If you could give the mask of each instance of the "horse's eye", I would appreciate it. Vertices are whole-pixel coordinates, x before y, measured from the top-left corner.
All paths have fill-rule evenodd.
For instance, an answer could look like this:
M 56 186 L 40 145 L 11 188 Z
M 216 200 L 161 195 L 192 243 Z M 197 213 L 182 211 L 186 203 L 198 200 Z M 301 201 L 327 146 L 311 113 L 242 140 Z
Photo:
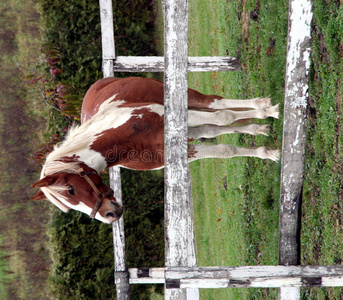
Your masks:
M 75 191 L 74 192 L 74 187 L 72 186 L 70 186 L 69 190 L 69 194 L 72 195 L 74 195 Z

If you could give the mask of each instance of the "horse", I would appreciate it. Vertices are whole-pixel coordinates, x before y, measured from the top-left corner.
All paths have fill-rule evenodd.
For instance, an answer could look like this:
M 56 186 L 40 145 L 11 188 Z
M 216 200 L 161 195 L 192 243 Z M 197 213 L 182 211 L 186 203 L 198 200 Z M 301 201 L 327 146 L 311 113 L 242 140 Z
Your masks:
M 100 221 L 109 224 L 120 218 L 123 212 L 123 207 L 117 203 L 110 188 L 102 182 L 99 172 L 113 166 L 117 166 L 137 170 L 156 170 L 164 167 L 164 94 L 163 83 L 154 79 L 130 77 L 126 78 L 105 78 L 94 83 L 86 93 L 81 107 L 81 126 L 72 126 L 63 142 L 55 146 L 53 151 L 47 156 L 40 175 L 40 180 L 32 186 L 41 189 L 32 199 L 37 200 L 48 199 L 64 212 L 73 209 L 83 212 Z M 254 135 L 260 134 L 268 135 L 268 125 L 250 124 L 253 118 L 264 119 L 268 117 L 279 118 L 278 105 L 272 106 L 270 98 L 256 98 L 248 100 L 231 100 L 215 95 L 205 95 L 193 89 L 188 89 L 188 139 L 191 141 L 202 138 L 210 138 L 229 133 L 244 133 Z M 240 148 L 232 145 L 216 145 L 188 144 L 188 162 L 206 158 L 226 158 L 238 156 L 247 156 L 278 161 L 279 150 L 269 150 L 264 147 L 253 149 Z

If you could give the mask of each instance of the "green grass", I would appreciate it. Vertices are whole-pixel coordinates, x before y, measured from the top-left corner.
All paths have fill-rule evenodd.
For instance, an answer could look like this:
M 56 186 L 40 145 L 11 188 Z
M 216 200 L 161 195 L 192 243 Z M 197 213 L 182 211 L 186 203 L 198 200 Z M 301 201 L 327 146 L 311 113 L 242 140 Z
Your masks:
M 334 1 L 315 1 L 312 66 L 310 82 L 310 116 L 309 120 L 302 218 L 302 264 L 341 264 L 343 256 L 342 179 L 342 144 L 341 130 L 342 68 L 343 45 L 341 38 L 343 34 L 343 9 Z M 280 164 L 251 158 L 236 158 L 228 160 L 209 160 L 196 162 L 191 165 L 195 215 L 198 258 L 198 265 L 249 265 L 278 264 L 278 231 Z M 256 1 L 190 1 L 190 31 L 189 35 L 190 55 L 224 55 L 239 56 L 242 68 L 241 72 L 231 73 L 189 73 L 189 86 L 207 94 L 218 94 L 232 98 L 245 98 L 270 95 L 275 103 L 283 104 L 287 34 L 287 21 L 288 1 L 260 1 L 256 8 Z M 229 143 L 248 146 L 266 145 L 271 148 L 281 147 L 282 133 L 282 119 L 262 121 L 269 123 L 272 128 L 270 137 L 254 137 L 235 135 L 217 138 L 213 143 Z M 277 290 L 259 289 L 225 289 L 219 290 L 201 290 L 202 299 L 277 299 Z M 339 299 L 342 295 L 341 289 L 312 289 L 302 289 L 302 298 L 307 299 Z M 249 13 L 258 7 L 258 22 L 249 19 Z
M 9 274 L 9 268 L 7 260 L 6 260 L 2 258 L 6 257 L 7 253 L 1 248 L 0 251 L 0 295 L 0 299 L 7 299 L 8 296 L 7 289 L 6 285 L 9 279 L 8 272 Z M 4 247 L 3 246 L 3 238 L 0 237 L 0 247 Z
M 278 256 L 278 209 L 280 165 L 276 163 L 252 158 L 234 158 L 229 160 L 207 160 L 196 162 L 191 165 L 195 215 L 195 222 L 198 258 L 198 265 L 240 265 L 277 264 Z M 287 15 L 284 14 L 287 1 L 280 1 L 271 5 L 261 5 L 259 13 L 259 23 L 249 19 L 249 14 L 255 7 L 255 2 L 249 0 L 244 6 L 236 1 L 218 1 L 214 2 L 192 1 L 190 5 L 190 55 L 198 55 L 239 56 L 242 67 L 242 72 L 200 73 L 189 74 L 189 86 L 207 94 L 219 94 L 228 98 L 251 98 L 259 96 L 271 96 L 275 103 L 282 103 L 286 45 Z M 271 124 L 271 137 L 252 137 L 241 135 L 231 135 L 217 138 L 213 143 L 228 143 L 241 146 L 266 145 L 271 148 L 279 147 L 282 134 L 282 121 L 267 120 L 262 122 Z M 262 299 L 275 298 L 277 294 L 276 290 L 236 289 L 226 289 L 212 290 L 201 290 L 201 299 Z M 270 38 L 276 39 L 274 51 L 268 56 L 267 51 L 270 46 Z
M 326 2 L 314 1 L 314 9 L 312 59 L 312 68 L 310 86 L 310 91 L 312 98 L 310 103 L 311 111 L 308 134 L 305 176 L 302 228 L 302 264 L 342 264 L 343 256 L 343 239 L 342 194 L 341 190 L 342 184 L 342 140 L 341 129 L 342 123 L 341 112 L 342 89 L 341 80 L 343 73 L 343 67 L 341 61 L 343 55 L 341 37 L 343 33 L 343 8 L 331 0 Z M 304 289 L 305 299 L 341 299 L 343 289 L 335 288 L 327 289 Z
M 1 122 L 0 131 L 0 164 L 3 171 L 0 181 L 0 243 L 1 247 L 0 254 L 0 299 L 46 299 L 46 288 L 45 281 L 48 275 L 49 259 L 45 243 L 44 231 L 48 217 L 44 203 L 39 204 L 28 200 L 32 194 L 31 185 L 35 176 L 36 167 L 30 156 L 33 150 L 41 141 L 42 134 L 37 132 L 41 126 L 39 117 L 44 109 L 41 104 L 37 99 L 37 93 L 26 89 L 20 79 L 27 72 L 34 72 L 39 58 L 40 44 L 37 20 L 38 15 L 35 9 L 36 1 L 2 1 L 0 5 L 0 21 L 1 25 L 0 48 L 2 54 L 1 58 L 0 87 Z M 32 111 L 38 107 L 40 106 L 40 111 Z
M 302 264 L 342 264 L 343 250 L 342 158 L 341 115 L 342 84 L 343 28 L 343 11 L 337 1 L 330 0 L 324 1 L 315 0 L 312 65 L 310 90 L 311 94 L 302 219 Z M 278 229 L 280 164 L 252 158 L 234 158 L 229 160 L 217 160 L 211 159 L 195 162 L 191 164 L 195 217 L 195 229 L 199 266 L 278 264 Z M 239 56 L 242 68 L 241 72 L 189 73 L 189 86 L 207 94 L 218 94 L 231 98 L 247 98 L 270 95 L 275 103 L 283 103 L 283 92 L 285 67 L 288 1 L 217 0 L 209 1 L 191 0 L 190 4 L 189 31 L 189 55 Z M 10 230 L 3 241 L 13 246 L 9 268 L 14 271 L 11 288 L 22 298 L 41 298 L 46 295 L 44 284 L 35 277 L 47 274 L 47 269 L 35 273 L 39 266 L 27 263 L 45 259 L 44 245 L 38 240 L 31 246 L 36 252 L 15 250 L 23 239 L 44 227 L 39 221 L 28 223 L 37 217 L 37 204 L 24 202 L 13 205 L 9 211 L 14 217 L 6 223 Z M 38 59 L 34 49 L 38 34 L 26 35 L 25 29 L 34 34 L 33 18 L 20 17 L 20 12 L 30 10 L 31 2 L 6 1 L 0 7 L 11 3 L 11 16 L 16 23 L 12 26 L 17 32 L 16 45 L 20 50 L 14 58 L 6 54 L 1 58 L 9 63 L 19 63 L 21 72 L 33 72 Z M 253 137 L 242 135 L 221 136 L 211 143 L 230 143 L 241 146 L 253 146 L 266 145 L 271 148 L 281 147 L 282 119 L 261 121 L 270 124 L 272 129 L 270 137 Z M 277 289 L 212 289 L 201 291 L 201 299 L 277 299 Z M 342 289 L 311 289 L 302 289 L 302 299 L 341 299 Z M 0 284 L 11 278 L 7 276 L 5 264 L 0 263 Z M 13 223 L 18 215 L 25 217 L 26 228 Z M 249 15 L 254 8 L 259 8 L 257 21 L 250 20 Z M 101 270 L 95 274 L 100 278 L 107 277 L 113 289 L 112 279 Z M 0 285 L 0 299 L 6 298 L 5 291 Z M 69 236 L 65 239 L 72 244 L 76 237 Z M 158 45 L 161 44 L 163 33 L 159 32 Z M 36 101 L 27 101 L 33 106 L 37 105 Z M 1 222 L 6 218 L 2 209 Z M 18 182 L 26 183 L 21 177 Z

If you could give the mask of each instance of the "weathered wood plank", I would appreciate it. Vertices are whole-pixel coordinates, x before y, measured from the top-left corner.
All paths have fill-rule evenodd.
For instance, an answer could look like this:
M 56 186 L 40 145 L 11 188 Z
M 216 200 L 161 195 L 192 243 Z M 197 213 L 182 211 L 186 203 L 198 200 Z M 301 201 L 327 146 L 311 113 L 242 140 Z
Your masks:
M 130 284 L 145 284 L 149 283 L 154 284 L 163 284 L 165 283 L 165 279 L 164 275 L 165 269 L 163 268 L 128 268 Z
M 279 293 L 278 298 L 280 300 L 300 300 L 300 287 L 283 287 L 279 289 Z
M 124 219 L 123 217 L 112 224 L 113 237 L 114 255 L 115 269 L 114 273 L 116 288 L 116 295 L 118 300 L 130 300 L 129 287 L 129 279 L 126 262 L 126 260 L 124 226 Z M 115 51 L 114 34 L 113 23 L 112 0 L 99 0 L 100 8 L 101 24 L 102 46 L 102 54 L 103 60 L 102 64 L 104 77 L 114 77 L 113 61 L 115 58 Z M 122 204 L 120 169 L 119 167 L 112 167 L 109 172 L 110 178 L 110 185 L 114 192 L 114 196 L 118 203 Z
M 111 60 L 115 59 L 115 45 L 114 40 L 113 19 L 112 2 L 107 0 L 99 0 L 100 9 L 101 25 L 101 29 L 102 51 L 102 59 L 105 60 Z
M 286 265 L 293 265 L 301 263 L 299 254 L 300 248 L 299 240 L 300 228 L 300 216 L 299 212 L 302 193 L 304 166 L 306 135 L 308 88 L 308 79 L 310 60 L 310 27 L 312 15 L 310 0 L 290 0 L 289 19 L 288 47 L 287 58 L 284 113 L 283 145 L 282 152 L 281 187 L 280 222 L 279 263 Z
M 126 259 L 125 235 L 124 232 L 124 217 L 122 217 L 117 221 L 112 224 L 113 237 L 114 257 L 114 276 L 116 287 L 116 295 L 118 300 L 129 300 L 130 298 L 129 276 L 127 268 Z M 112 167 L 109 172 L 110 178 L 110 186 L 114 192 L 114 196 L 119 204 L 123 204 L 122 203 L 121 180 L 119 167 Z
M 113 72 L 113 61 L 115 58 L 115 45 L 114 40 L 113 21 L 112 2 L 107 0 L 99 0 L 100 7 L 101 27 L 102 52 L 102 56 L 103 62 L 102 60 L 103 73 L 104 77 L 113 77 L 114 73 Z
M 267 288 L 284 287 L 290 287 L 295 288 L 308 286 L 327 287 L 342 286 L 343 282 L 343 265 L 335 265 L 333 266 L 251 266 L 229 267 L 181 267 L 153 268 L 144 270 L 144 276 L 140 273 L 140 269 L 129 269 L 130 277 L 130 283 L 162 283 L 165 277 L 169 289 L 178 288 L 217 288 L 240 287 L 263 287 Z
M 188 44 L 188 1 L 180 0 L 165 0 L 165 42 L 164 81 L 165 85 L 164 89 L 165 105 L 165 262 L 166 266 L 188 266 L 188 244 L 186 232 L 188 227 L 187 212 L 188 190 L 187 141 L 187 66 Z M 165 299 L 186 299 L 187 294 L 185 289 L 178 289 L 170 290 L 165 284 Z
M 181 254 L 187 254 L 187 245 L 184 232 L 187 227 L 186 207 L 186 203 L 188 198 L 188 184 L 187 133 L 187 120 L 188 116 L 187 107 L 187 57 L 188 49 L 187 45 L 188 35 L 188 5 L 187 1 L 179 0 L 175 1 L 171 0 L 165 0 L 166 9 L 165 13 L 166 17 L 165 32 L 165 74 L 164 78 L 165 84 L 165 180 L 165 201 L 166 205 L 165 209 L 166 244 L 166 266 L 187 266 L 187 257 Z
M 305 153 L 307 113 L 308 91 L 308 78 L 310 63 L 310 35 L 312 15 L 312 5 L 311 0 L 290 0 L 289 5 L 287 59 L 285 93 L 282 161 L 280 195 L 281 193 L 280 206 L 279 235 L 279 264 L 284 265 L 295 265 L 300 264 L 300 238 L 301 216 L 301 205 L 303 181 Z M 279 299 L 300 299 L 300 289 L 279 289 Z
M 187 244 L 188 250 L 187 248 L 188 257 L 187 266 L 192 267 L 193 267 L 197 266 L 196 249 L 195 233 L 194 224 L 194 215 L 193 200 L 192 195 L 191 180 L 189 167 L 187 168 L 188 176 L 188 193 L 187 210 L 187 214 L 188 226 L 187 228 L 188 232 L 186 233 L 187 237 Z
M 129 56 L 118 56 L 114 62 L 114 71 L 119 72 L 164 72 L 164 57 L 148 56 L 149 57 Z M 228 57 L 188 57 L 188 71 L 191 72 L 220 71 L 237 71 L 241 68 L 237 59 L 238 58 L 226 56 Z

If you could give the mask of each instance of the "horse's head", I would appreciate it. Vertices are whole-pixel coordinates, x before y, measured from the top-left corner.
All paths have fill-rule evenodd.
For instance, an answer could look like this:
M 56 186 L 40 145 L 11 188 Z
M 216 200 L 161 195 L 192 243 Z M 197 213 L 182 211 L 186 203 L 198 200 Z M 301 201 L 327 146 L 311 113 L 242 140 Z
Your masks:
M 70 173 L 56 173 L 45 176 L 32 186 L 41 188 L 41 191 L 31 199 L 40 200 L 47 198 L 57 206 L 64 211 L 71 209 L 77 210 L 87 214 L 96 219 L 105 223 L 111 223 L 120 218 L 123 212 L 123 208 L 118 204 L 113 196 L 113 192 L 108 186 L 103 183 L 101 178 L 95 170 L 87 172 L 82 169 L 78 169 L 76 172 Z

